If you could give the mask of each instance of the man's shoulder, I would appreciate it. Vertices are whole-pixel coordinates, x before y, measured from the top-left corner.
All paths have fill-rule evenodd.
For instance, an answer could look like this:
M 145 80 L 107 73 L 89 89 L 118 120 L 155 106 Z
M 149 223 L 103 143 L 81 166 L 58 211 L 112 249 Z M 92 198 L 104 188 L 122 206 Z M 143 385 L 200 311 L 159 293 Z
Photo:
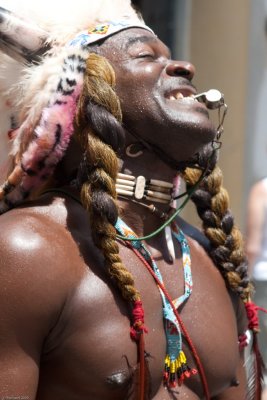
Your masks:
M 14 280 L 30 276 L 35 284 L 56 284 L 58 290 L 62 289 L 62 293 L 69 290 L 76 280 L 80 277 L 82 268 L 79 250 L 70 232 L 62 221 L 62 218 L 58 219 L 50 212 L 46 212 L 40 207 L 21 207 L 10 211 L 0 216 L 0 275 L 8 276 L 12 275 Z
M 43 313 L 51 317 L 54 322 L 63 308 L 67 298 L 78 286 L 86 273 L 86 269 L 78 247 L 70 232 L 64 223 L 62 218 L 57 219 L 51 212 L 44 213 L 42 207 L 21 207 L 10 211 L 0 216 L 0 278 L 3 291 L 3 300 L 16 297 L 18 304 L 16 314 L 21 313 L 28 315 L 38 315 Z
M 177 221 L 177 222 L 180 228 L 182 229 L 183 233 L 189 237 L 194 240 L 205 249 L 206 252 L 209 252 L 210 244 L 210 243 L 208 239 L 203 233 L 201 230 L 194 226 L 189 223 L 182 218 L 178 216 Z
M 57 235 L 59 230 L 62 230 L 62 225 L 48 215 L 37 211 L 37 207 L 33 208 L 22 208 L 14 209 L 0 216 L 0 224 L 1 228 L 0 233 L 0 251 L 4 251 L 12 248 L 16 253 L 21 255 L 30 250 L 32 255 L 37 251 L 41 250 L 49 245 L 52 245 L 51 239 L 56 235 Z M 53 242 L 53 246 L 57 246 L 57 242 Z

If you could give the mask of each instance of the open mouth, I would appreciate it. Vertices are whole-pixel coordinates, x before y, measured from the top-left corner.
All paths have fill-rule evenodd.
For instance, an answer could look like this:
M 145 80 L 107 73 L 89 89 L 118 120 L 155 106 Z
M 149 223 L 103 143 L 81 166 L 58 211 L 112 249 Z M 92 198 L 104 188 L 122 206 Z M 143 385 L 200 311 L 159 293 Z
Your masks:
M 186 98 L 186 101 L 197 101 L 195 98 L 195 94 L 192 93 L 192 91 L 184 89 L 176 89 L 178 90 L 173 90 L 165 94 L 165 98 L 168 100 L 173 100 L 171 101 L 178 100 L 183 100 L 183 102 Z
M 180 103 L 181 106 L 188 106 L 192 108 L 192 110 L 194 110 L 200 112 L 206 116 L 208 116 L 208 113 L 206 105 L 198 100 L 196 97 L 197 95 L 196 91 L 192 88 L 192 90 L 189 86 L 189 88 L 183 88 L 175 89 L 165 92 L 164 98 L 168 101 L 168 106 L 172 108 L 176 108 L 176 104 L 178 107 Z

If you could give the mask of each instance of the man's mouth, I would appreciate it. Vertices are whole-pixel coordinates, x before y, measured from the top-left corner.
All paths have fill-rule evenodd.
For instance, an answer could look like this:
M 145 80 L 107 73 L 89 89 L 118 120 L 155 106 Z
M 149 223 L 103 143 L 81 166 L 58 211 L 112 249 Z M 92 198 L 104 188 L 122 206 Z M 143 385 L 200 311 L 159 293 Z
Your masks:
M 181 90 L 180 90 L 176 89 L 178 90 L 173 90 L 167 93 L 166 92 L 165 98 L 169 100 L 181 100 L 186 99 L 190 101 L 197 101 L 195 98 L 195 94 L 190 90 L 185 89 Z

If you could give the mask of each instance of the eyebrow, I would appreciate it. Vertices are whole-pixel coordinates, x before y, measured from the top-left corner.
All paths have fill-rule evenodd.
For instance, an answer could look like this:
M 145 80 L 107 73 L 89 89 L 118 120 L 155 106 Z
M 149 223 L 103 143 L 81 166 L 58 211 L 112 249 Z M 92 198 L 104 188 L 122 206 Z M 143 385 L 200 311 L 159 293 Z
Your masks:
M 127 51 L 130 47 L 136 43 L 140 42 L 143 43 L 156 43 L 158 42 L 158 38 L 157 37 L 153 37 L 144 35 L 142 36 L 141 36 L 130 38 L 128 40 L 123 47 L 122 47 L 124 51 Z M 164 45 L 165 49 L 168 54 L 168 55 L 171 59 L 171 52 L 169 48 L 163 42 L 162 45 Z
M 157 42 L 157 38 L 151 37 L 152 36 L 148 36 L 142 35 L 144 36 L 133 37 L 135 38 L 129 38 L 124 47 L 124 50 L 127 51 L 129 47 L 130 47 L 134 44 L 138 42 L 144 43 L 151 42 Z

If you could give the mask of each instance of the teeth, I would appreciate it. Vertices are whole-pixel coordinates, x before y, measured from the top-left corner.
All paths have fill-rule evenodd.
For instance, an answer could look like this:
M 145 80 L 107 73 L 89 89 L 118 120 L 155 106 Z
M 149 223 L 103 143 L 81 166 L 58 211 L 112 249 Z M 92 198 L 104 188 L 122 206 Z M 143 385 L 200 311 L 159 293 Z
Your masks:
M 181 94 L 180 92 L 176 93 L 176 97 L 175 95 L 176 99 L 183 99 L 184 97 L 182 93 Z
M 185 103 L 191 103 L 196 101 L 198 101 L 193 98 L 195 97 L 189 96 L 187 97 L 185 97 L 183 101 Z
M 183 99 L 192 98 L 194 99 L 194 95 L 193 94 L 189 94 L 191 95 L 185 97 L 181 92 L 177 92 L 173 94 L 172 94 L 169 96 L 169 100 L 179 100 Z

